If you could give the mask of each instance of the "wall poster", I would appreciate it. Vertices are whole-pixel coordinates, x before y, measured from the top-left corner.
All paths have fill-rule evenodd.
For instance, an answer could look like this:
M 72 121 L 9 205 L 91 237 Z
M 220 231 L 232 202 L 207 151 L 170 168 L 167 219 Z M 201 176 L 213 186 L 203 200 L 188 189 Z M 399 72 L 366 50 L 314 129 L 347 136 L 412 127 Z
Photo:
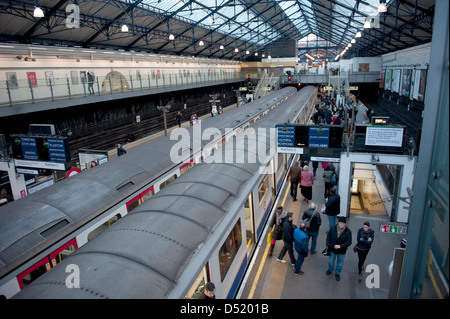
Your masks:
M 380 75 L 380 86 L 378 87 L 383 88 L 384 88 L 385 74 L 386 70 L 384 69 L 382 69 Z
M 9 88 L 18 88 L 18 82 L 16 74 L 16 72 L 6 72 L 7 82 Z
M 387 90 L 391 90 L 392 79 L 392 75 L 393 71 L 392 69 L 387 69 L 386 72 L 385 85 L 385 89 Z
M 399 70 L 394 70 L 392 83 L 391 87 L 391 91 L 398 93 L 399 91 L 400 84 L 401 70 L 397 69 Z
M 410 97 L 411 93 L 411 83 L 412 73 L 412 69 L 403 69 L 402 73 L 401 90 L 401 95 L 403 96 Z
M 33 87 L 37 86 L 37 82 L 36 73 L 34 72 L 27 72 L 27 76 L 29 83 L 29 85 Z
M 77 85 L 75 84 L 79 84 L 79 80 L 77 71 L 72 71 L 70 72 L 71 76 L 71 80 L 72 84 Z
M 369 72 L 370 67 L 370 63 L 359 63 L 358 67 L 358 71 L 361 72 Z
M 55 83 L 53 72 L 54 71 L 47 71 L 45 72 L 46 84 L 49 85 L 54 85 Z
M 418 101 L 423 102 L 425 97 L 426 86 L 427 70 L 421 70 L 420 75 L 420 79 L 418 83 Z M 417 83 L 416 84 L 417 86 Z

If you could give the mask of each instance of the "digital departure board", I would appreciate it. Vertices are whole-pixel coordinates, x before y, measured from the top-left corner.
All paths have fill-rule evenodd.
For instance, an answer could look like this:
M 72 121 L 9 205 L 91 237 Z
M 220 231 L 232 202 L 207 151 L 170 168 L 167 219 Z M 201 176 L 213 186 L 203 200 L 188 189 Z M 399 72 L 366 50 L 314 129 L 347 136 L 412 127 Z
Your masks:
M 355 128 L 354 151 L 372 151 L 392 153 L 404 153 L 406 142 L 406 132 L 407 130 L 405 126 L 377 125 L 356 125 Z
M 283 125 L 276 125 L 277 135 L 277 152 L 284 153 L 304 154 L 306 156 L 310 156 L 312 155 L 324 157 L 339 157 L 342 149 L 343 131 L 343 126 L 327 125 L 311 125 L 289 124 L 285 124 Z
M 19 159 L 37 161 L 47 161 L 59 163 L 66 163 L 71 161 L 68 138 L 64 137 L 53 137 L 29 136 L 11 135 L 11 142 L 14 158 Z

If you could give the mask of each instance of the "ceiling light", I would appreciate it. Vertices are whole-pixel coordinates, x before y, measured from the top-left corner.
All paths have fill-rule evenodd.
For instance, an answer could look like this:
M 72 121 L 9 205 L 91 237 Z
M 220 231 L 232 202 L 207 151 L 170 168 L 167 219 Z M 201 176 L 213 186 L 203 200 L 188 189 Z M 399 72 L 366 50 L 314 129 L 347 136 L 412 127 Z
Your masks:
M 356 43 L 356 40 L 353 38 L 351 41 L 352 44 Z
M 246 54 L 249 55 L 250 53 L 249 49 L 248 51 L 247 49 Z
M 358 31 L 355 36 L 355 38 L 360 38 L 362 35 L 360 31 Z
M 126 24 L 123 24 L 121 30 L 121 32 L 128 32 L 129 30 Z
M 33 14 L 33 16 L 37 18 L 41 18 L 44 17 L 44 13 L 42 9 L 41 10 L 41 6 L 40 3 L 36 3 L 35 8 Z
M 200 45 L 198 46 L 204 46 L 204 43 L 201 39 L 198 44 Z
M 255 52 L 255 56 L 258 56 L 258 54 L 259 53 Z
M 175 38 L 176 37 L 172 34 L 169 35 L 169 40 L 174 40 Z
M 220 50 L 224 50 L 224 46 L 222 45 L 220 45 Z
M 265 56 L 265 54 L 262 54 L 263 59 Z
M 380 1 L 380 4 L 378 8 L 378 12 L 381 13 L 387 12 L 387 7 L 385 3 L 386 2 Z
M 238 53 L 239 51 L 239 49 L 237 48 L 235 48 L 234 52 Z
M 371 24 L 369 19 L 365 21 L 364 26 L 365 29 L 370 28 L 371 28 Z
M 268 54 L 268 59 L 272 59 L 273 58 L 269 55 Z
M 349 48 L 353 46 L 352 45 L 350 42 L 348 45 Z

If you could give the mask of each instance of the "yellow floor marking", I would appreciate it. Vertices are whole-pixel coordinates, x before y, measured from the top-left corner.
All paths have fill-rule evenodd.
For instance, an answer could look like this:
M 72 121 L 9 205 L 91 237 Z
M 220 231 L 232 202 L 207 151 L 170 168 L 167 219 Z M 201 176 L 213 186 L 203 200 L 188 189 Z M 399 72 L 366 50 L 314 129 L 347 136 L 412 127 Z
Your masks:
M 257 272 L 251 289 L 249 294 L 248 299 L 252 299 L 260 276 L 265 263 L 265 261 L 267 257 L 269 248 L 270 248 L 270 244 L 267 244 L 266 248 L 264 252 L 263 258 L 261 262 Z M 287 196 L 287 195 L 289 192 L 289 187 L 287 187 L 286 192 L 281 205 L 282 206 L 284 207 Z

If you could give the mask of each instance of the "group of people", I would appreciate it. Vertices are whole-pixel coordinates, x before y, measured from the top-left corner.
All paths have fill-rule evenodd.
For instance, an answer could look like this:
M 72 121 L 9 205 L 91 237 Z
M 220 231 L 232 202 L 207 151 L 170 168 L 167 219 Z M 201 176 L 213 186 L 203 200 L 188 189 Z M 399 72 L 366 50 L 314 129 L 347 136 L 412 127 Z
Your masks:
M 317 253 L 317 242 L 320 227 L 322 223 L 321 215 L 316 204 L 312 200 L 312 189 L 318 166 L 318 162 L 313 162 L 313 173 L 309 169 L 308 162 L 295 162 L 286 177 L 290 179 L 290 191 L 293 201 L 297 201 L 297 187 L 300 183 L 301 192 L 309 206 L 304 212 L 298 227 L 293 224 L 294 213 L 285 211 L 282 206 L 278 207 L 271 225 L 273 231 L 271 245 L 269 249 L 269 256 L 272 256 L 276 240 L 283 240 L 283 246 L 277 258 L 278 262 L 285 263 L 284 256 L 288 252 L 295 274 L 300 275 L 304 273 L 301 268 L 305 258 L 309 254 L 313 255 Z M 328 268 L 325 274 L 330 275 L 334 270 L 336 280 L 339 281 L 347 250 L 352 244 L 352 232 L 347 226 L 346 217 L 340 216 L 340 197 L 335 187 L 337 183 L 337 175 L 333 163 L 322 163 L 324 170 L 323 175 L 325 187 L 324 197 L 325 202 L 320 211 L 327 216 L 329 228 L 327 231 L 326 244 L 328 258 Z M 357 242 L 353 249 L 358 255 L 358 263 L 359 281 L 362 277 L 362 267 L 373 242 L 374 238 L 374 232 L 370 227 L 370 222 L 364 222 L 363 227 L 357 232 Z M 295 258 L 294 249 L 298 254 Z M 311 240 L 311 246 L 308 245 Z
M 273 231 L 271 245 L 269 249 L 269 256 L 272 256 L 276 241 L 283 240 L 283 246 L 277 257 L 277 261 L 283 263 L 288 263 L 283 258 L 287 252 L 296 275 L 303 275 L 304 273 L 301 269 L 305 259 L 309 254 L 313 255 L 317 253 L 317 239 L 319 235 L 319 230 L 322 222 L 320 214 L 315 203 L 311 202 L 308 209 L 304 211 L 301 222 L 298 227 L 293 224 L 294 212 L 286 212 L 282 206 L 278 207 L 271 227 Z M 347 226 L 347 221 L 346 217 L 340 216 L 335 224 L 329 224 L 330 228 L 327 232 L 326 243 L 326 248 L 328 251 L 328 268 L 325 275 L 328 275 L 334 272 L 336 281 L 340 281 L 340 274 L 342 270 L 347 250 L 352 244 L 352 232 Z M 358 255 L 358 263 L 359 283 L 362 279 L 363 265 L 374 240 L 374 231 L 370 228 L 370 224 L 367 220 L 357 232 L 357 242 L 353 249 Z M 295 249 L 297 257 L 293 254 Z M 311 246 L 308 245 L 311 239 Z
M 298 187 L 301 189 L 301 194 L 303 197 L 303 201 L 308 203 L 312 198 L 312 187 L 317 174 L 318 162 L 312 161 L 313 171 L 310 171 L 309 163 L 306 161 L 301 161 L 299 162 L 294 162 L 290 168 L 285 180 L 290 180 L 290 194 L 294 202 L 297 201 Z M 323 176 L 325 188 L 324 197 L 327 198 L 330 196 L 330 189 L 337 184 L 337 179 L 338 179 L 335 167 L 332 163 L 321 163 L 324 170 Z

